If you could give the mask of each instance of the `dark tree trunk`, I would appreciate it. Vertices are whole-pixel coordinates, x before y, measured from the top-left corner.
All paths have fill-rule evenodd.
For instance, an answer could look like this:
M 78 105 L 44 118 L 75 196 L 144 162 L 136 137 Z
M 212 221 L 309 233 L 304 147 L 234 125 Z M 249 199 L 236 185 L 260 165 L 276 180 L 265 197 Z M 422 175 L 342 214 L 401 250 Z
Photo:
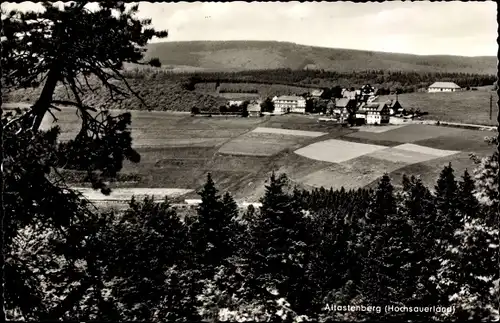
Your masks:
M 51 68 L 48 74 L 47 79 L 43 88 L 42 92 L 40 96 L 32 108 L 34 114 L 34 118 L 32 128 L 34 131 L 39 130 L 42 122 L 43 118 L 49 109 L 51 105 L 53 99 L 53 95 L 61 74 L 61 68 L 56 65 L 55 67 Z

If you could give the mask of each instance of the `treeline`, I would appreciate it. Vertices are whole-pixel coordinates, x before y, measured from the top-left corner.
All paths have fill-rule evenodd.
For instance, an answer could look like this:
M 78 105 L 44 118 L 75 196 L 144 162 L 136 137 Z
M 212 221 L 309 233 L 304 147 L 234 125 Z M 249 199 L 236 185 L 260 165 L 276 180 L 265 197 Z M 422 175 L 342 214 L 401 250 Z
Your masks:
M 379 70 L 371 70 L 351 73 L 319 70 L 296 70 L 288 69 L 256 70 L 233 72 L 192 72 L 176 73 L 168 71 L 149 69 L 135 69 L 137 70 L 126 71 L 124 75 L 131 78 L 153 78 L 158 79 L 165 78 L 181 80 L 187 90 L 194 90 L 194 85 L 198 83 L 245 83 L 278 84 L 292 86 L 298 86 L 315 88 L 320 87 L 333 87 L 337 85 L 343 87 L 360 86 L 366 84 L 371 84 L 390 89 L 399 88 L 404 92 L 411 92 L 421 88 L 425 88 L 437 81 L 447 81 L 454 82 L 464 88 L 485 86 L 494 84 L 497 79 L 496 75 L 475 74 L 467 73 L 450 73 L 398 72 Z
M 436 81 L 451 81 L 456 83 L 462 87 L 467 87 L 491 85 L 496 81 L 496 75 L 488 75 L 461 73 L 430 73 L 408 72 L 394 72 L 379 70 L 366 71 L 362 72 L 342 73 L 332 71 L 306 70 L 277 69 L 275 70 L 260 70 L 236 72 L 202 73 L 194 73 L 190 78 L 194 83 L 203 82 L 246 82 L 267 83 L 291 85 L 299 85 L 303 86 L 312 85 L 314 80 L 327 80 L 335 85 L 339 85 L 347 87 L 351 84 L 376 84 L 398 83 L 401 87 L 416 86 L 426 87 Z M 345 82 L 349 82 L 350 84 L 339 84 L 339 81 Z

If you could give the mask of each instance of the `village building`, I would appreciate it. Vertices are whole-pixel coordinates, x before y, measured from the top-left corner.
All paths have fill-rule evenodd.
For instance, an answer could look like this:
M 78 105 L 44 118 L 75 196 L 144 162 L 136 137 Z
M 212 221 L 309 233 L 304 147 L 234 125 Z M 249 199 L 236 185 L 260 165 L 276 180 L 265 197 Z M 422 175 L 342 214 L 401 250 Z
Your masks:
M 296 113 L 305 113 L 306 103 L 306 99 L 302 97 L 298 96 L 282 96 L 273 98 L 274 108 L 275 106 L 274 112 L 275 114 Z
M 247 109 L 249 117 L 260 117 L 261 115 L 261 102 L 256 100 L 255 100 L 253 101 L 252 101 L 248 104 Z
M 390 116 L 390 112 L 389 107 L 387 102 L 379 103 L 381 102 L 374 102 L 372 103 L 367 103 L 362 105 L 358 110 L 356 114 L 356 118 L 363 119 L 362 114 L 364 117 L 366 124 L 378 124 L 389 123 Z
M 461 87 L 456 84 L 452 82 L 436 82 L 434 83 L 428 87 L 428 93 L 445 92 L 453 92 L 460 91 Z
M 335 101 L 333 100 L 329 100 L 327 103 L 326 107 L 327 109 L 327 114 L 333 114 L 333 111 L 336 107 Z
M 242 100 L 231 100 L 226 104 L 230 107 L 232 106 L 236 106 L 238 107 L 242 105 L 244 101 Z
M 364 85 L 364 87 L 363 85 L 359 91 L 358 99 L 359 97 L 360 101 L 366 102 L 373 101 L 374 96 L 375 97 L 377 90 L 375 88 L 368 84 Z
M 354 112 L 356 109 L 356 101 L 352 99 L 344 98 L 340 98 L 335 100 L 335 106 L 332 111 L 334 115 L 338 118 L 340 122 L 345 122 L 349 118 L 350 114 Z
M 325 90 L 319 89 L 315 89 L 310 92 L 310 94 L 311 98 L 316 99 L 318 99 L 323 95 L 324 91 Z
M 406 113 L 406 111 L 401 105 L 397 99 L 395 100 L 391 100 L 387 102 L 388 108 L 389 106 L 390 115 L 399 115 L 403 113 Z
M 343 89 L 341 93 L 343 98 L 345 98 L 355 100 L 357 97 L 356 90 L 352 91 L 345 89 Z

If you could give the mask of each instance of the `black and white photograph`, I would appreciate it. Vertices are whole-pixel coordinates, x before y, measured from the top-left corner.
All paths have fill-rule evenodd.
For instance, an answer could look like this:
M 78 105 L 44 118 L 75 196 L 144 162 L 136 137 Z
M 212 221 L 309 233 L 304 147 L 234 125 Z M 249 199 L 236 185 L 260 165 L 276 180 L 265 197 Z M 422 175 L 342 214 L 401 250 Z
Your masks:
M 498 36 L 497 5 L 496 1 L 266 2 L 135 2 L 109 1 L 1 2 L 1 19 L 1 195 L 3 250 L 3 307 L 6 321 L 287 322 L 427 322 L 500 321 L 500 246 Z

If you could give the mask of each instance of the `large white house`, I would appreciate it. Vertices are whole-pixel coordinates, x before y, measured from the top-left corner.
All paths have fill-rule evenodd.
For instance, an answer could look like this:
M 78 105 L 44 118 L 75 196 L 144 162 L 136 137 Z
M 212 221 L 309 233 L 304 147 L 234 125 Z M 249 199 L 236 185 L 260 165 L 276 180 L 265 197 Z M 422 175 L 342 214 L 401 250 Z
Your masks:
M 274 114 L 283 114 L 292 112 L 293 113 L 305 113 L 306 103 L 306 99 L 302 97 L 298 96 L 282 96 L 278 97 L 274 97 L 272 101 L 273 101 L 274 105 Z
M 452 82 L 436 82 L 429 86 L 428 91 L 429 93 L 444 92 L 453 92 L 460 91 L 461 87 L 456 84 Z
M 366 103 L 361 106 L 356 114 L 357 118 L 361 118 L 365 119 L 366 124 L 381 124 L 389 122 L 390 114 L 389 106 L 390 102 L 373 102 L 371 103 Z

